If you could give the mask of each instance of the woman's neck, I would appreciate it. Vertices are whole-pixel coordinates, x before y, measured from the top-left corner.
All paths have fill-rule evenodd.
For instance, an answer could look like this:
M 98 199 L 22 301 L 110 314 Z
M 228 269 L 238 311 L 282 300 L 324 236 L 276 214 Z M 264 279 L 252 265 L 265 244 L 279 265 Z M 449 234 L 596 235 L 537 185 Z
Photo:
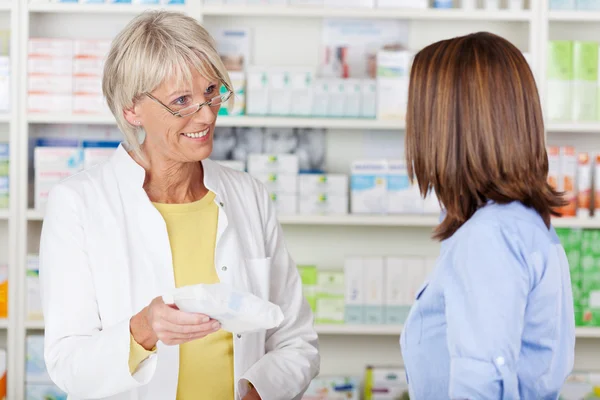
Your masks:
M 208 189 L 204 186 L 204 174 L 203 167 L 201 162 L 177 162 L 153 159 L 146 156 L 145 162 L 140 163 L 146 171 L 146 175 L 143 187 L 152 202 L 173 204 L 188 203 L 202 199 L 208 193 Z

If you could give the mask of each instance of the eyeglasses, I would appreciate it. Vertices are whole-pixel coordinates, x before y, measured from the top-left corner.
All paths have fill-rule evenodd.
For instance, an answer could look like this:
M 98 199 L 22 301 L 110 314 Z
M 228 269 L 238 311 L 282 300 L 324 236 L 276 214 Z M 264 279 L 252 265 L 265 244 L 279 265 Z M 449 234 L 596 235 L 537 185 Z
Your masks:
M 196 113 L 204 106 L 214 107 L 219 106 L 224 102 L 228 101 L 233 93 L 230 89 L 226 87 L 227 91 L 216 96 L 205 102 L 185 107 L 177 111 L 172 109 L 163 103 L 148 92 L 143 93 L 148 97 L 159 104 L 174 116 L 182 118 L 187 117 Z

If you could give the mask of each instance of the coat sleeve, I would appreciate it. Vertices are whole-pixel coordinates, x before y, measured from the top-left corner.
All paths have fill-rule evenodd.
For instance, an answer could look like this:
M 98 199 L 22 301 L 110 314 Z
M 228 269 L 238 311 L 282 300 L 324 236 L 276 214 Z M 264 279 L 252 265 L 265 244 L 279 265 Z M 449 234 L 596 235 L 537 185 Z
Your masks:
M 63 182 L 52 190 L 48 200 L 40 244 L 40 278 L 45 327 L 45 359 L 49 375 L 56 385 L 70 395 L 80 398 L 94 399 L 107 397 L 131 390 L 149 382 L 156 367 L 157 355 L 152 355 L 142 363 L 133 375 L 129 371 L 130 337 L 129 319 L 105 327 L 100 318 L 93 275 L 88 261 L 85 232 L 83 221 L 84 209 L 81 197 Z
M 249 382 L 256 388 L 262 399 L 275 400 L 300 399 L 313 378 L 318 374 L 320 363 L 317 334 L 314 328 L 312 311 L 303 295 L 300 277 L 295 264 L 288 253 L 284 240 L 282 229 L 278 221 L 274 207 L 265 188 L 260 186 L 259 193 L 263 206 L 261 212 L 263 216 L 266 241 L 265 245 L 267 254 L 272 260 L 272 266 L 270 290 L 270 301 L 280 306 L 284 316 L 284 321 L 280 326 L 267 332 L 266 341 L 266 354 L 243 375 L 238 388 L 242 397 L 247 390 Z

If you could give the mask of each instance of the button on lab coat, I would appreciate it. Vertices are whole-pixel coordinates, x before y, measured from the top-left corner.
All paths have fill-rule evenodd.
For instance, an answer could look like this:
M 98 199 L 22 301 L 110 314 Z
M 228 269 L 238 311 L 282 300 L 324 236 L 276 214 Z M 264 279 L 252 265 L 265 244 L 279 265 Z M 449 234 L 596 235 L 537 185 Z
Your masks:
M 179 346 L 167 346 L 159 342 L 157 352 L 142 363 L 132 376 L 128 366 L 130 335 L 129 320 L 155 298 L 175 288 L 171 251 L 164 221 L 143 190 L 145 172 L 121 145 L 108 161 L 63 181 L 52 190 L 49 196 L 40 245 L 40 275 L 45 323 L 45 358 L 50 376 L 58 386 L 69 394 L 69 399 L 152 400 L 176 399 L 179 361 Z M 285 316 L 283 323 L 273 330 L 234 336 L 234 376 L 236 400 L 248 391 L 248 381 L 254 385 L 265 400 L 298 400 L 319 369 L 318 343 L 311 311 L 303 296 L 299 275 L 285 245 L 282 232 L 266 189 L 247 174 L 227 169 L 212 161 L 204 160 L 204 185 L 216 194 L 215 202 L 219 207 L 215 267 L 220 280 L 240 290 L 249 291 L 280 306 Z

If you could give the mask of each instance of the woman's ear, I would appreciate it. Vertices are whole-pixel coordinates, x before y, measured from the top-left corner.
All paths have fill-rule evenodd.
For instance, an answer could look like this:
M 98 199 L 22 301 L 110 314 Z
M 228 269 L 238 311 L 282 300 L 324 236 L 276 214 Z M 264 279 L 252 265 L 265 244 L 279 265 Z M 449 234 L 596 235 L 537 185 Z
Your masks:
M 142 122 L 137 113 L 135 109 L 135 105 L 130 108 L 125 109 L 123 110 L 123 114 L 126 120 L 133 126 L 137 127 L 141 126 Z

